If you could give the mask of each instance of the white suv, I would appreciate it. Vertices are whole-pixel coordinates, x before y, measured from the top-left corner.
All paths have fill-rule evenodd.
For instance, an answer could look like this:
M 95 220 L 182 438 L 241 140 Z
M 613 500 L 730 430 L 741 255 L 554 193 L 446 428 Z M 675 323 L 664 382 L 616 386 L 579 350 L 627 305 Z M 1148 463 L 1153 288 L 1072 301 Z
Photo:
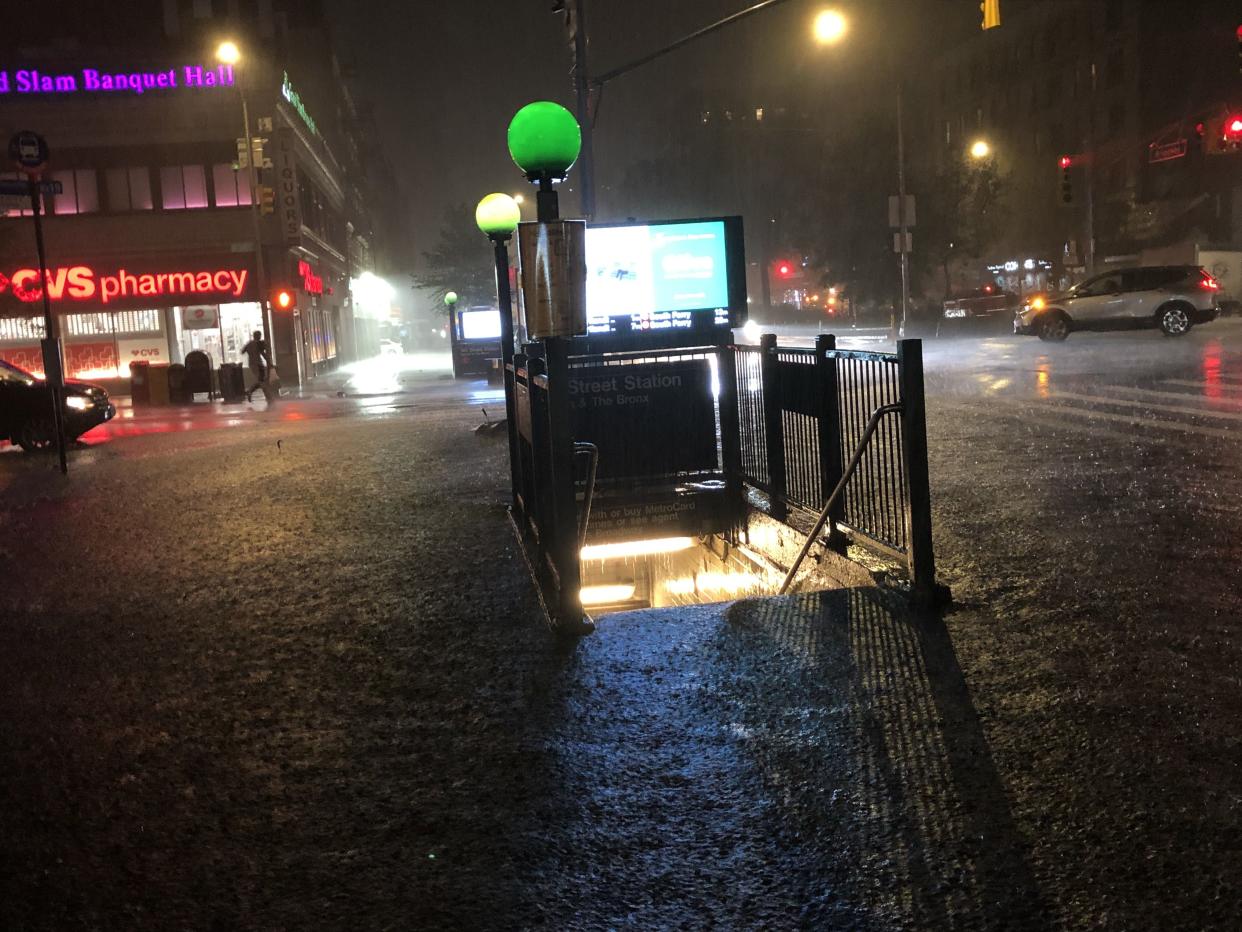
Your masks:
M 1072 331 L 1158 328 L 1167 336 L 1185 335 L 1193 325 L 1209 322 L 1217 317 L 1219 283 L 1199 266 L 1158 266 L 1110 271 L 1087 280 L 1061 294 L 1032 297 L 1016 315 L 1014 333 L 1036 335 L 1047 341 L 1064 341 Z

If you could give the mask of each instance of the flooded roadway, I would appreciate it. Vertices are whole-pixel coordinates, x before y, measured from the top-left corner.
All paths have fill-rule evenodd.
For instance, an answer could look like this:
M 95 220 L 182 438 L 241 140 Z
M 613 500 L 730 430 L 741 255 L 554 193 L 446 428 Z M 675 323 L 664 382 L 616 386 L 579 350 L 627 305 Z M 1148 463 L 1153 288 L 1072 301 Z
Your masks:
M 1236 417 L 1242 405 L 1241 330 L 1227 320 L 1174 342 L 1153 334 L 1077 335 L 1059 346 L 1008 339 L 928 343 L 928 401 L 938 565 L 959 603 L 942 620 L 912 618 L 872 591 L 606 616 L 594 637 L 565 647 L 547 635 L 504 520 L 503 441 L 472 432 L 498 394 L 481 384 L 458 387 L 430 372 L 386 383 L 384 395 L 331 387 L 273 406 L 199 406 L 189 412 L 139 412 L 87 437 L 63 483 L 48 459 L 0 453 L 0 756 L 7 766 L 0 811 L 0 926 L 15 928 L 873 928 L 1230 928 L 1236 920 L 1242 862 L 1242 781 L 1241 487 Z

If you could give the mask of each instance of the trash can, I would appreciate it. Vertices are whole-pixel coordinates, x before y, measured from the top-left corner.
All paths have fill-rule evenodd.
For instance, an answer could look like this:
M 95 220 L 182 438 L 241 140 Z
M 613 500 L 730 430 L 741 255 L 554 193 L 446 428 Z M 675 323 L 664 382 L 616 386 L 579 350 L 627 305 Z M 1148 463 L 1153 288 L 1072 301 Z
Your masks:
M 213 400 L 217 389 L 214 384 L 210 357 L 205 352 L 196 350 L 186 354 L 185 361 L 186 389 L 191 396 L 189 400 L 193 402 L 193 396 L 202 393 L 208 394 L 208 400 Z
M 146 361 L 136 361 L 130 363 L 131 393 L 132 404 L 136 407 L 150 404 L 150 394 L 149 377 L 150 363 Z
M 185 365 L 175 363 L 167 366 L 169 401 L 174 404 L 189 404 L 194 400 L 190 391 Z
M 225 363 L 219 367 L 219 390 L 224 403 L 237 403 L 243 401 L 245 397 L 245 390 L 244 371 L 242 365 L 237 363 Z
M 170 404 L 169 385 L 169 366 L 157 365 L 151 366 L 147 369 L 149 390 L 149 404 L 156 406 L 166 406 Z

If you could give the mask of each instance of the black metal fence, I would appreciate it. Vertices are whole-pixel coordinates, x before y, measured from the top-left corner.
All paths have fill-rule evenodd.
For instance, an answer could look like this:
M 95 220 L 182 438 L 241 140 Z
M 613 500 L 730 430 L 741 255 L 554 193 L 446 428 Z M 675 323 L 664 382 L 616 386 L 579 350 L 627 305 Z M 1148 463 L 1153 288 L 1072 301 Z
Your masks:
M 844 465 L 860 446 L 869 420 L 878 409 L 891 406 L 895 413 L 883 418 L 863 450 L 859 465 L 829 513 L 829 545 L 841 549 L 850 540 L 906 563 L 918 596 L 934 599 L 934 558 L 932 550 L 921 341 L 901 340 L 896 354 L 837 350 L 832 335 L 818 337 L 815 349 L 779 348 L 773 335 L 764 335 L 759 346 L 738 346 L 736 368 L 743 480 L 767 494 L 772 517 L 786 521 L 790 508 L 819 513 L 842 477 Z
M 509 434 L 513 488 L 513 519 L 550 620 L 559 625 L 573 626 L 581 623 L 578 508 L 575 497 L 574 452 L 566 387 L 568 383 L 568 357 L 555 341 L 549 341 L 539 348 L 544 357 L 516 353 L 512 365 L 505 368 L 506 391 L 513 400 Z M 552 391 L 553 383 L 559 383 L 559 390 Z
M 826 515 L 827 545 L 841 552 L 853 541 L 906 564 L 917 601 L 936 601 L 920 340 L 901 340 L 896 354 L 837 350 L 833 336 L 821 336 L 813 349 L 779 348 L 773 335 L 764 335 L 760 345 L 571 357 L 555 341 L 531 345 L 506 368 L 506 391 L 512 400 L 510 434 L 514 521 L 551 618 L 561 620 L 581 618 L 579 550 L 588 529 L 590 482 L 575 474 L 574 441 L 587 440 L 598 467 L 604 507 L 644 502 L 641 497 L 673 482 L 679 496 L 695 485 L 697 533 L 726 532 L 741 525 L 745 483 L 767 494 L 771 517 L 788 522 L 791 510 Z M 839 494 L 828 503 L 857 454 L 858 463 Z M 695 482 L 712 476 L 724 482 Z

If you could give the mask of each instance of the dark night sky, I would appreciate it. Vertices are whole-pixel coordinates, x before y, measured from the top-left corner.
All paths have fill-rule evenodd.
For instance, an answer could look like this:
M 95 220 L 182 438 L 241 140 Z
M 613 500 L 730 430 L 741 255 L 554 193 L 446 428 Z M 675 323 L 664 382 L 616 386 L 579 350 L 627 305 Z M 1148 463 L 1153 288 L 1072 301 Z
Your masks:
M 385 127 L 385 143 L 410 196 L 417 250 L 421 253 L 436 239 L 445 206 L 461 200 L 472 203 L 491 190 L 521 191 L 525 185 L 506 154 L 505 131 L 510 117 L 521 105 L 535 99 L 553 99 L 572 106 L 568 69 L 570 58 L 559 16 L 550 14 L 551 0 L 418 0 L 327 0 L 343 61 L 354 63 L 363 96 L 374 101 Z M 786 84 L 820 105 L 887 106 L 864 89 L 891 46 L 916 49 L 906 60 L 913 69 L 928 46 L 948 43 L 977 26 L 979 0 L 876 0 L 835 4 L 851 16 L 852 32 L 848 44 L 828 52 L 808 41 L 810 19 L 824 5 L 810 0 L 792 0 L 609 84 L 603 101 L 597 135 L 598 179 L 601 187 L 619 179 L 628 164 L 680 125 L 663 118 L 662 108 L 685 87 L 747 89 Z M 593 0 L 590 10 L 593 68 L 597 74 L 750 4 L 744 0 Z M 848 89 L 833 99 L 832 89 Z

